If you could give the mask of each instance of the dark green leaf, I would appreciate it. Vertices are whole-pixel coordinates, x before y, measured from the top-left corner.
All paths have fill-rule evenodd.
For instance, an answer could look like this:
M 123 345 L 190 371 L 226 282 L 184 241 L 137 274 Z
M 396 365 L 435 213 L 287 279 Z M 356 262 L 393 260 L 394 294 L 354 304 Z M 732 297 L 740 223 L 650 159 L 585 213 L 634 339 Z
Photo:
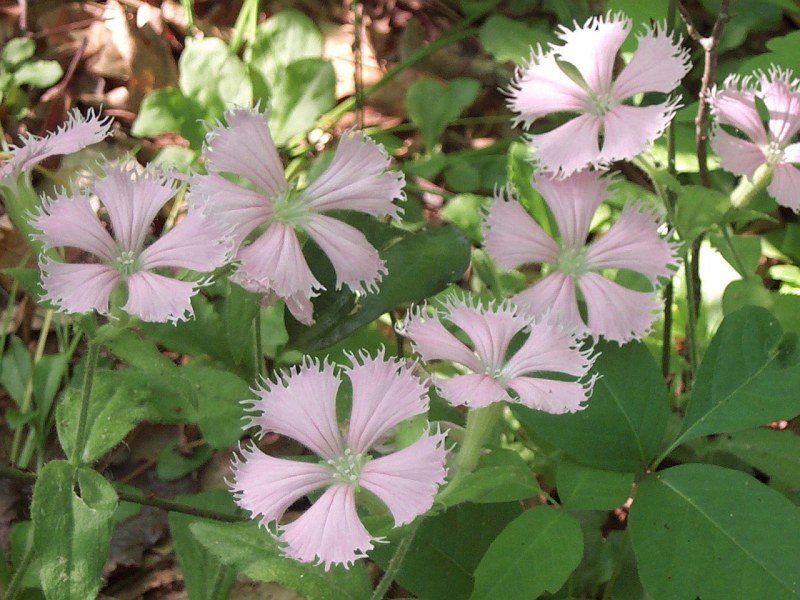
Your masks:
M 226 449 L 241 438 L 244 421 L 244 407 L 243 402 L 253 397 L 249 383 L 231 372 L 191 362 L 180 369 L 181 376 L 194 385 L 197 401 L 197 421 L 204 438 L 213 449 Z
M 642 481 L 630 513 L 630 530 L 642 582 L 650 595 L 660 600 L 746 600 L 788 600 L 800 598 L 800 510 L 784 497 L 744 473 L 709 465 L 689 464 L 670 468 Z
M 241 286 L 232 283 L 223 305 L 223 318 L 229 351 L 235 362 L 240 363 L 247 354 L 252 366 L 252 352 L 254 347 L 253 328 L 254 320 L 260 308 L 258 295 L 244 290 Z
M 529 465 L 515 451 L 496 449 L 481 458 L 478 468 L 463 479 L 447 487 L 436 500 L 450 507 L 463 502 L 488 503 L 506 502 L 534 497 L 541 491 L 540 487 Z
M 560 462 L 557 473 L 557 488 L 561 504 L 567 508 L 575 510 L 609 510 L 622 506 L 631 495 L 634 478 L 634 473 L 622 473 L 614 471 L 609 471 L 585 466 L 567 459 Z
M 205 115 L 204 110 L 195 99 L 186 97 L 181 91 L 173 88 L 163 88 L 152 91 L 145 96 L 141 104 L 138 114 L 131 127 L 131 132 L 134 136 L 141 137 L 155 136 L 167 132 L 179 133 L 190 142 L 194 148 L 199 148 L 202 144 L 205 134 L 201 120 Z
M 770 483 L 777 483 L 784 486 L 800 487 L 800 436 L 790 429 L 780 430 L 765 428 L 760 428 L 723 435 L 716 438 L 711 446 L 714 450 L 723 451 L 731 454 L 761 471 L 770 477 Z
M 724 194 L 715 190 L 699 186 L 685 186 L 677 198 L 676 207 L 675 225 L 682 239 L 686 241 L 691 241 L 712 227 L 722 222 L 724 216 L 731 207 L 730 199 Z
M 29 351 L 21 339 L 16 336 L 10 336 L 8 339 L 8 346 L 3 357 L 2 366 L 2 370 L 0 373 L 0 382 L 18 406 L 22 403 L 23 398 L 32 367 L 32 360 Z

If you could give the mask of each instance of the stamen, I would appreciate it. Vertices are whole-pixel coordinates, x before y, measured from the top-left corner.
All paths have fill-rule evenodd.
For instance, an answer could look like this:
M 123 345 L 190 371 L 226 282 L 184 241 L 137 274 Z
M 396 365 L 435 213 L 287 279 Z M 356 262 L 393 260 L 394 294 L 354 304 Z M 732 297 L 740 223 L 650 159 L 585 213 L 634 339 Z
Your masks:
M 583 246 L 579 248 L 562 247 L 557 268 L 562 272 L 573 277 L 579 277 L 589 270 L 586 258 L 587 247 Z
M 362 454 L 354 454 L 351 449 L 347 448 L 342 455 L 336 458 L 325 461 L 327 465 L 331 467 L 334 480 L 344 483 L 358 489 L 360 474 L 364 466 L 372 457 Z
M 137 253 L 133 251 L 120 251 L 114 262 L 115 269 L 122 275 L 126 277 L 131 275 L 139 270 Z

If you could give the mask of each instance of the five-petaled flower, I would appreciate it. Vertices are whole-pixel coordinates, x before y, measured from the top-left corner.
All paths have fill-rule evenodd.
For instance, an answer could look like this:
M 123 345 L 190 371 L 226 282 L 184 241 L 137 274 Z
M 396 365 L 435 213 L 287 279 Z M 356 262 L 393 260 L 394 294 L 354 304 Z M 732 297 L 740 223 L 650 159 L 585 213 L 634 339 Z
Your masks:
M 162 206 L 176 194 L 176 184 L 170 177 L 150 171 L 138 172 L 134 169 L 107 165 L 104 174 L 95 181 L 92 189 L 104 207 L 111 225 L 112 237 L 94 211 L 88 193 L 61 194 L 45 202 L 39 214 L 34 217 L 32 225 L 42 233 L 34 235 L 46 248 L 73 247 L 92 254 L 98 261 L 90 263 L 65 263 L 43 256 L 40 262 L 44 300 L 52 302 L 59 310 L 70 313 L 84 313 L 92 310 L 107 314 L 114 289 L 124 290 L 127 298 L 122 310 L 145 321 L 161 322 L 181 320 L 192 314 L 191 298 L 204 282 L 179 280 L 153 272 L 163 267 L 184 268 L 200 272 L 210 271 L 225 264 L 230 258 L 232 242 L 223 228 L 198 214 L 188 215 L 166 234 L 145 248 L 150 226 Z
M 586 244 L 593 215 L 607 194 L 608 181 L 595 172 L 583 171 L 560 180 L 537 176 L 533 182 L 552 212 L 558 227 L 559 241 L 553 240 L 514 198 L 497 198 L 484 222 L 485 249 L 497 264 L 508 269 L 531 263 L 547 263 L 553 268 L 548 275 L 511 299 L 537 314 L 547 313 L 566 327 L 582 334 L 591 334 L 621 343 L 640 338 L 648 332 L 656 318 L 659 305 L 655 287 L 658 277 L 669 277 L 677 266 L 676 245 L 660 237 L 658 230 L 661 223 L 651 211 L 634 204 L 626 205 L 616 223 L 596 241 Z M 651 290 L 642 292 L 629 289 L 597 273 L 601 269 L 625 269 L 642 275 L 650 282 Z M 586 323 L 579 309 L 578 292 L 586 303 Z
M 519 403 L 531 408 L 555 414 L 579 411 L 590 394 L 596 377 L 586 377 L 594 361 L 591 350 L 582 350 L 574 334 L 544 320 L 536 320 L 510 303 L 482 305 L 467 301 L 451 299 L 444 304 L 443 314 L 428 316 L 421 307 L 409 312 L 401 332 L 410 338 L 416 351 L 426 361 L 447 360 L 464 366 L 472 372 L 449 378 L 434 375 L 433 383 L 451 404 L 479 408 L 501 401 Z M 474 351 L 443 326 L 441 318 L 458 327 L 472 342 Z M 526 336 L 518 349 L 510 354 L 511 341 L 518 335 Z M 568 376 L 560 381 L 545 373 L 555 373 Z
M 397 526 L 408 523 L 431 507 L 435 496 L 446 475 L 444 434 L 426 432 L 413 444 L 389 454 L 373 458 L 369 453 L 396 425 L 427 410 L 427 388 L 411 371 L 411 366 L 394 359 L 385 359 L 382 353 L 374 358 L 363 355 L 344 371 L 352 386 L 352 410 L 345 434 L 341 432 L 336 417 L 337 392 L 343 383 L 331 364 L 307 360 L 274 383 L 267 383 L 252 403 L 257 414 L 251 421 L 263 432 L 274 432 L 296 439 L 321 458 L 320 462 L 307 462 L 271 457 L 254 446 L 244 450 L 242 460 L 234 460 L 232 488 L 238 503 L 266 526 L 277 521 L 296 500 L 317 489 L 326 488 L 319 499 L 294 522 L 277 525 L 278 538 L 286 555 L 301 561 L 323 563 L 326 570 L 333 564 L 349 565 L 370 550 L 378 539 L 371 536 L 360 520 L 356 508 L 357 493 L 365 490 L 377 497 L 390 511 Z
M 766 191 L 780 204 L 800 213 L 800 169 L 793 165 L 800 165 L 800 142 L 790 143 L 800 129 L 800 80 L 792 77 L 791 72 L 773 68 L 769 73 L 743 79 L 735 75 L 727 78 L 721 88 L 714 88 L 709 95 L 709 102 L 716 120 L 711 139 L 712 146 L 719 157 L 723 168 L 738 175 L 745 175 L 752 180 L 758 168 L 765 165 L 772 169 L 772 179 Z M 766 130 L 756 105 L 757 98 L 762 101 L 768 112 L 768 126 Z M 749 139 L 741 139 L 725 131 L 721 126 L 730 126 L 742 132 Z
M 528 136 L 540 169 L 562 177 L 589 166 L 604 166 L 614 161 L 633 158 L 647 148 L 666 128 L 679 104 L 677 98 L 649 106 L 625 105 L 625 101 L 643 92 L 670 93 L 689 70 L 688 54 L 672 36 L 659 27 L 638 36 L 638 47 L 630 61 L 614 79 L 613 74 L 617 53 L 631 30 L 631 21 L 622 14 L 610 14 L 605 17 L 594 17 L 572 30 L 562 27 L 558 35 L 563 45 L 551 45 L 546 52 L 540 48 L 534 51 L 528 65 L 520 69 L 511 85 L 509 107 L 518 114 L 517 121 L 528 127 L 535 121 L 552 113 L 580 113 L 576 117 L 547 133 Z M 572 67 L 578 71 L 568 75 Z
M 404 175 L 400 172 L 386 171 L 390 160 L 381 146 L 360 132 L 350 131 L 344 134 L 329 166 L 306 188 L 298 191 L 286 180 L 282 165 L 268 127 L 267 114 L 251 110 L 231 110 L 224 115 L 228 126 L 217 125 L 208 133 L 204 154 L 209 174 L 194 176 L 192 180 L 194 204 L 207 213 L 231 225 L 239 247 L 236 257 L 239 266 L 231 279 L 252 291 L 266 294 L 272 292 L 284 299 L 293 315 L 304 324 L 313 323 L 313 307 L 310 300 L 323 287 L 314 276 L 302 253 L 297 231 L 305 232 L 328 256 L 336 273 L 338 289 L 343 283 L 357 291 L 373 290 L 386 268 L 377 251 L 360 231 L 340 220 L 322 213 L 339 209 L 353 210 L 377 216 L 399 216 L 399 207 L 392 201 L 403 196 Z M 233 175 L 248 181 L 248 188 L 227 178 L 224 174 Z M 258 236 L 248 245 L 241 243 L 255 230 Z

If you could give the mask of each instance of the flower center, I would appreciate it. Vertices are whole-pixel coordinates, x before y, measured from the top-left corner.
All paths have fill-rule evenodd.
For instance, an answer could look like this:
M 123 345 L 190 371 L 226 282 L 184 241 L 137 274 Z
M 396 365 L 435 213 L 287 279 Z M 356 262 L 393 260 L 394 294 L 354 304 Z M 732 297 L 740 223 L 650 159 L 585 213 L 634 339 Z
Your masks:
M 281 192 L 273 204 L 273 215 L 274 219 L 288 224 L 294 226 L 303 226 L 309 214 L 307 203 L 301 200 L 297 191 L 291 188 L 287 188 Z
M 557 269 L 562 272 L 573 277 L 579 277 L 589 270 L 586 258 L 586 245 L 578 248 L 566 247 L 562 247 L 559 258 Z
M 326 463 L 333 471 L 332 477 L 336 481 L 347 484 L 358 489 L 360 474 L 364 466 L 372 457 L 362 454 L 354 454 L 348 447 L 344 453 L 335 459 L 327 460 Z
M 138 256 L 135 251 L 130 251 L 124 250 L 119 252 L 114 261 L 114 268 L 125 278 L 140 270 Z
M 774 140 L 769 142 L 763 150 L 767 159 L 767 164 L 773 165 L 779 162 L 783 159 L 784 150 L 781 144 L 777 141 Z
M 590 105 L 589 113 L 595 116 L 601 117 L 605 115 L 617 105 L 617 102 L 609 92 L 602 93 L 590 92 L 591 102 L 591 107 Z

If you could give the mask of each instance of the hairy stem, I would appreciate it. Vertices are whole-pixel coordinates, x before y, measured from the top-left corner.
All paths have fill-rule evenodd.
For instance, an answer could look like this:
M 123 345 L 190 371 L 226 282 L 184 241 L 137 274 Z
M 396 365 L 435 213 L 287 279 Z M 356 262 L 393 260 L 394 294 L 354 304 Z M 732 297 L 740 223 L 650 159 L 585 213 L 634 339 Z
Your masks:
M 370 600 L 382 600 L 388 589 L 395 578 L 412 543 L 421 522 L 423 518 L 418 518 L 415 522 L 410 525 L 407 535 L 400 541 L 392 557 L 382 578 L 374 590 Z
M 81 399 L 80 410 L 77 424 L 75 440 L 70 462 L 76 467 L 82 465 L 82 456 L 88 437 L 88 413 L 95 370 L 99 359 L 100 345 L 90 340 L 88 346 L 87 359 L 81 393 Z

